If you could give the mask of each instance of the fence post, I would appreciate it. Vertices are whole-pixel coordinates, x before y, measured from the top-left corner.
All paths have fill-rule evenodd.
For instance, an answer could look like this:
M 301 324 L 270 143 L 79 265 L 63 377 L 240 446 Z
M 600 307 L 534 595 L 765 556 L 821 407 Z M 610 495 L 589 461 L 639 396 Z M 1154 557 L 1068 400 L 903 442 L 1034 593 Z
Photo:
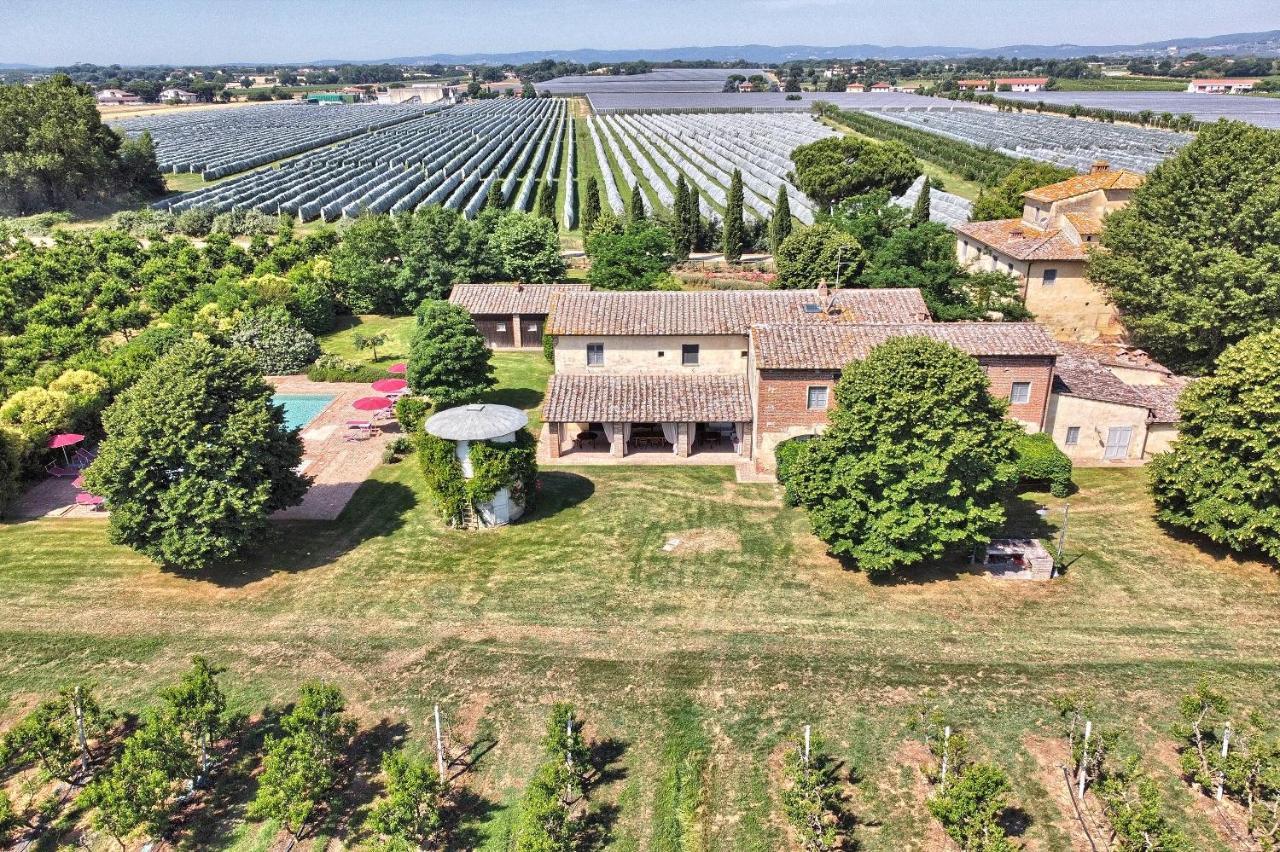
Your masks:
M 446 782 L 444 755 L 439 705 L 437 703 L 434 707 L 434 718 L 438 773 L 442 784 Z

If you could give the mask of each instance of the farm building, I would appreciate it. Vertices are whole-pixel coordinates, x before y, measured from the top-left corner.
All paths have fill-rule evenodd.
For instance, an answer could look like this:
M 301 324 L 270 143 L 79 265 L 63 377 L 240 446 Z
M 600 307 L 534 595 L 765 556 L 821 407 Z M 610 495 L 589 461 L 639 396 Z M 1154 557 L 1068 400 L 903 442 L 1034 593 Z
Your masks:
M 1132 172 L 1111 169 L 1101 161 L 1087 174 L 1025 192 L 1022 218 L 955 224 L 957 260 L 972 269 L 1006 272 L 1020 280 L 1022 298 L 1028 309 L 1062 339 L 1087 341 L 1119 338 L 1125 332 L 1115 309 L 1084 273 L 1088 252 L 1098 240 L 1105 215 L 1126 205 L 1144 176 Z
M 1048 78 L 1040 77 L 1012 77 L 981 80 L 963 80 L 957 81 L 958 88 L 962 91 L 992 91 L 992 83 L 996 91 L 1029 92 L 1037 92 L 1043 90 L 1048 82 Z
M 540 443 L 549 459 L 599 456 L 605 460 L 662 455 L 714 463 L 750 464 L 760 472 L 773 471 L 775 447 L 786 440 L 822 432 L 834 399 L 834 386 L 845 366 L 893 336 L 922 335 L 946 341 L 975 357 L 989 375 L 994 394 L 1010 400 L 1010 415 L 1032 432 L 1043 429 L 1058 346 L 1044 327 L 1034 323 L 933 323 L 918 290 L 828 290 L 824 287 L 806 291 L 634 292 L 577 291 L 561 294 L 554 303 L 546 332 L 554 337 L 554 367 L 543 408 L 546 433 Z
M 161 91 L 159 95 L 159 100 L 164 103 L 181 103 L 185 104 L 194 103 L 199 99 L 195 93 L 177 88 L 166 88 Z
M 474 465 L 479 464 L 471 452 L 478 443 L 510 444 L 516 441 L 516 436 L 529 422 L 523 411 L 509 406 L 493 404 L 470 404 L 438 412 L 426 420 L 424 428 L 427 433 L 443 440 L 452 442 L 463 480 L 470 480 L 476 475 Z M 500 487 L 488 498 L 474 504 L 474 517 L 465 509 L 461 522 L 463 526 L 501 526 L 516 520 L 523 514 L 525 507 L 523 496 L 515 491 L 516 484 Z
M 554 284 L 466 284 L 454 286 L 450 298 L 451 302 L 467 310 L 489 346 L 496 349 L 515 348 L 538 348 L 542 347 L 545 322 L 556 294 L 589 289 L 589 285 L 584 282 L 566 282 Z
M 850 83 L 846 85 L 845 91 L 852 93 L 861 93 L 866 91 L 866 87 L 860 83 Z
M 121 104 L 132 104 L 141 102 L 141 97 L 123 90 L 117 89 L 106 89 L 96 92 L 96 100 L 98 104 L 114 105 Z
M 1250 92 L 1262 81 L 1256 78 L 1211 78 L 1207 79 L 1193 79 L 1189 83 L 1186 91 L 1190 93 L 1211 94 L 1236 94 Z

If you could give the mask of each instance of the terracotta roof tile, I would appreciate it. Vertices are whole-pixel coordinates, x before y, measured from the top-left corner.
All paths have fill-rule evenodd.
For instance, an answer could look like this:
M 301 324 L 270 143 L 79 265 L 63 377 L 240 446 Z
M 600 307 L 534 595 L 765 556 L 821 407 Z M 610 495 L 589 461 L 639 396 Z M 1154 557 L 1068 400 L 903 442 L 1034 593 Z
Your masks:
M 1083 358 L 1096 360 L 1104 366 L 1143 370 L 1147 370 L 1168 377 L 1173 375 L 1172 371 L 1158 362 L 1142 349 L 1120 343 L 1085 343 L 1073 341 L 1059 341 L 1059 345 L 1064 353 Z
M 956 232 L 1019 260 L 1083 260 L 1087 258 L 1087 249 L 1071 240 L 1058 229 L 1041 230 L 1028 225 L 1020 219 L 1009 219 L 964 223 L 952 227 Z
M 1078 234 L 1083 235 L 1099 235 L 1102 231 L 1102 222 L 1099 218 L 1080 213 L 1066 213 L 1065 217 L 1072 225 Z
M 729 422 L 749 421 L 753 418 L 746 376 L 706 375 L 593 375 L 552 374 L 543 406 L 543 418 L 549 422 L 659 422 L 668 421 Z
M 965 322 L 891 325 L 757 325 L 752 328 L 752 343 L 755 350 L 755 365 L 762 369 L 841 369 L 854 360 L 863 358 L 876 346 L 892 338 L 911 336 L 922 336 L 946 342 L 973 356 L 1055 356 L 1060 350 L 1058 344 L 1044 327 L 1036 323 L 1000 323 Z
M 549 313 L 554 294 L 562 292 L 588 290 L 590 285 L 585 282 L 566 282 L 554 284 L 460 284 L 453 288 L 449 301 L 461 306 L 473 315 L 486 315 L 499 314 L 503 315 L 524 314 L 533 315 Z
M 736 290 L 732 291 L 676 292 L 660 291 L 634 292 L 580 291 L 562 293 L 557 299 L 546 331 L 551 334 L 592 335 L 746 335 L 753 324 L 761 322 L 863 323 L 911 323 L 932 321 L 919 290 L 906 288 L 864 290 L 850 289 L 830 290 L 831 311 L 806 314 L 804 304 L 817 305 L 817 290 L 773 291 Z
M 1072 177 L 1060 182 L 1033 189 L 1023 194 L 1025 198 L 1043 202 L 1052 202 L 1081 195 L 1098 190 L 1112 189 L 1123 190 L 1131 190 L 1140 187 L 1145 179 L 1144 175 L 1122 169 L 1093 172 Z
M 1194 380 L 1181 376 L 1174 376 L 1165 385 L 1155 385 L 1135 386 L 1134 388 L 1147 403 L 1150 409 L 1152 422 L 1175 423 L 1180 420 L 1180 412 L 1177 406 L 1178 399 L 1183 391 Z
M 1060 356 L 1055 365 L 1054 391 L 1059 393 L 1080 398 L 1131 406 L 1149 408 L 1148 400 L 1135 387 L 1124 382 L 1097 360 L 1072 354 Z

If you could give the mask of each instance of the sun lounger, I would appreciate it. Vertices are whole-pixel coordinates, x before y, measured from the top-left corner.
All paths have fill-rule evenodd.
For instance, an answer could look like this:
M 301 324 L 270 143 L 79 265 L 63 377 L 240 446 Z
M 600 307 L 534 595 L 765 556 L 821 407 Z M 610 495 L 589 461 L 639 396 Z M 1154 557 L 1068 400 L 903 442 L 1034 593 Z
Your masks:
M 72 477 L 76 477 L 80 476 L 82 472 L 79 468 L 54 464 L 46 465 L 45 471 L 51 476 L 57 478 Z
M 91 494 L 87 492 L 81 492 L 76 495 L 75 500 L 76 505 L 90 507 L 96 510 L 102 508 L 105 500 L 100 496 Z

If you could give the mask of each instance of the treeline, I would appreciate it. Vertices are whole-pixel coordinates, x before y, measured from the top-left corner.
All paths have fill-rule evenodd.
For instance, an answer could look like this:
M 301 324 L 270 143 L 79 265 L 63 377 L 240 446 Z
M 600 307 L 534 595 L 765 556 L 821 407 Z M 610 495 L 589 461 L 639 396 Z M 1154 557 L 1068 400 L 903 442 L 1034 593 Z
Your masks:
M 102 122 L 92 91 L 61 74 L 32 86 L 12 85 L 0 86 L 0 149 L 0 215 L 26 215 L 51 210 L 82 210 L 127 199 L 138 200 L 156 197 L 165 191 L 149 133 L 127 140 Z
M 1119 121 L 1185 132 L 1200 130 L 1205 124 L 1194 119 L 1193 115 L 1186 113 L 1176 115 L 1167 111 L 1159 113 L 1149 110 L 1133 112 L 1084 106 L 1080 104 L 1057 104 L 1041 100 L 1034 103 L 1000 97 L 998 94 L 982 93 L 971 91 L 938 93 L 933 90 L 924 90 L 921 94 L 941 96 L 953 101 L 967 101 L 996 107 L 1001 112 L 1020 112 L 1032 110 L 1038 113 L 1048 112 L 1075 118 L 1083 117 L 1111 123 Z

